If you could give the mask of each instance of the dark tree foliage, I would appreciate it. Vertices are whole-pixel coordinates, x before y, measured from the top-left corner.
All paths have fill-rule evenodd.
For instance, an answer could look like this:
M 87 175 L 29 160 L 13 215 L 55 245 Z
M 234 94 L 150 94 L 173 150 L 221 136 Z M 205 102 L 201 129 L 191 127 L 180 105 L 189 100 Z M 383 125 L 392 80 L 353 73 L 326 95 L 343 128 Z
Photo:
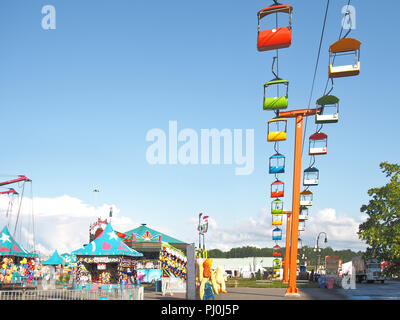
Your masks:
M 365 241 L 369 246 L 366 253 L 366 257 L 371 258 L 376 258 L 381 261 L 385 261 L 389 264 L 385 271 L 389 274 L 399 274 L 400 270 L 400 165 L 384 162 L 379 165 L 383 172 L 390 180 L 386 185 L 368 190 L 368 194 L 371 198 L 367 205 L 362 205 L 360 210 L 368 216 L 367 220 L 359 226 L 359 230 L 358 234 L 360 239 Z
M 358 253 L 348 249 L 346 250 L 335 250 L 329 247 L 321 248 L 321 252 L 315 252 L 313 247 L 303 246 L 304 247 L 298 250 L 300 259 L 303 255 L 308 259 L 301 259 L 303 261 L 307 261 L 308 265 L 315 265 L 318 260 L 318 255 L 320 255 L 320 263 L 324 265 L 325 256 L 338 256 L 344 263 L 352 260 L 353 257 L 362 255 L 363 254 L 360 250 Z M 218 249 L 213 249 L 208 251 L 208 257 L 213 258 L 234 258 L 257 257 L 272 257 L 273 248 L 261 248 L 246 246 L 247 247 L 233 248 L 226 252 L 224 252 Z M 282 255 L 285 256 L 285 249 L 283 246 L 282 251 Z

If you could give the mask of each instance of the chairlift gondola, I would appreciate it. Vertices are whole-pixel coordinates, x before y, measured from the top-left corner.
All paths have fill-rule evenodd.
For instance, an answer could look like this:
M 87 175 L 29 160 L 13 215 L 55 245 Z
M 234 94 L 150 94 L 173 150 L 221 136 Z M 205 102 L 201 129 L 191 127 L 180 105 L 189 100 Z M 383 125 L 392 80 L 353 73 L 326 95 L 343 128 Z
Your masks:
M 319 171 L 317 168 L 313 167 L 308 167 L 310 168 L 305 169 L 303 173 L 303 185 L 306 186 L 314 186 L 318 185 L 319 181 Z
M 303 190 L 300 194 L 300 206 L 312 206 L 313 197 L 313 193 L 309 190 Z
M 330 56 L 329 57 L 329 78 L 333 78 L 353 76 L 360 74 L 360 50 L 361 42 L 356 39 L 352 38 L 342 38 L 331 45 L 329 49 Z M 349 55 L 353 55 L 355 60 L 353 64 L 346 65 L 334 66 L 333 64 L 335 60 L 338 56 L 347 56 Z
M 277 180 L 271 184 L 271 198 L 277 198 L 284 197 L 284 182 Z
M 286 80 L 280 79 L 278 78 L 265 83 L 264 88 L 264 98 L 263 109 L 266 110 L 273 110 L 286 109 L 288 106 L 288 90 L 289 82 Z M 276 96 L 267 96 L 267 89 L 271 89 L 273 88 L 277 88 L 277 92 Z M 285 94 L 277 96 L 281 89 Z
M 271 214 L 274 215 L 283 215 L 283 201 L 279 199 L 278 199 L 271 201 Z
M 317 100 L 317 108 L 321 111 L 316 113 L 315 122 L 317 124 L 331 123 L 335 123 L 338 122 L 339 112 L 339 100 L 340 99 L 335 96 L 331 95 L 325 95 Z
M 283 214 L 272 214 L 272 224 L 273 226 L 282 225 L 283 223 Z
M 281 154 L 274 154 L 276 155 L 272 155 L 269 159 L 269 173 L 271 174 L 275 174 L 284 173 L 285 171 L 285 156 Z
M 279 245 L 275 245 L 273 248 L 273 251 L 272 256 L 275 257 L 281 257 L 282 255 L 281 251 L 281 247 Z
M 282 231 L 281 229 L 277 227 L 278 228 L 273 229 L 272 234 L 272 240 L 273 240 L 277 241 L 282 240 Z
M 257 47 L 258 51 L 265 51 L 286 48 L 290 46 L 292 41 L 292 13 L 293 9 L 292 6 L 286 4 L 282 5 L 278 4 L 263 9 L 258 12 L 258 34 Z M 289 16 L 289 21 L 288 26 L 282 27 L 281 28 L 277 27 L 272 29 L 265 30 L 261 30 L 260 21 L 265 17 L 274 13 L 287 13 Z
M 273 260 L 273 270 L 280 270 L 281 268 L 281 259 L 277 258 L 276 258 L 274 259 Z
M 301 220 L 303 221 L 299 221 L 298 231 L 301 232 L 305 231 L 305 220 Z
M 306 206 L 300 206 L 299 219 L 299 221 L 304 221 L 308 220 L 308 207 Z
M 267 139 L 269 142 L 274 141 L 282 141 L 286 140 L 287 136 L 287 119 L 285 118 L 274 118 L 268 121 L 267 135 Z
M 309 155 L 323 155 L 327 153 L 327 141 L 328 135 L 324 133 L 320 132 L 319 132 L 312 134 L 309 138 Z

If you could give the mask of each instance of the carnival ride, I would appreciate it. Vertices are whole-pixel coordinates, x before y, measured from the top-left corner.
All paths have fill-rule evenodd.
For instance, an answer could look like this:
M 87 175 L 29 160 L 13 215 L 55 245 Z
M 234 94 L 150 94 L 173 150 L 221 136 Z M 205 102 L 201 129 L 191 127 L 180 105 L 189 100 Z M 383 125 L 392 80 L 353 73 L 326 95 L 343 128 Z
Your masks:
M 22 206 L 24 198 L 25 189 L 25 185 L 28 181 L 30 184 L 31 201 L 33 201 L 32 188 L 32 180 L 24 175 L 20 175 L 13 179 L 0 182 L 0 187 L 9 186 L 7 185 L 17 184 L 19 189 L 21 189 L 21 194 L 13 188 L 9 188 L 5 191 L 0 191 L 0 195 L 7 195 L 9 198 L 8 205 L 6 211 L 5 217 L 7 222 L 7 226 L 11 229 L 11 224 L 14 223 L 12 237 L 16 239 L 18 237 L 21 244 L 21 236 L 22 230 L 21 230 L 23 223 L 26 231 L 32 234 L 32 241 L 26 240 L 25 245 L 35 253 L 35 238 L 34 221 L 33 206 L 31 206 L 31 215 L 28 221 L 21 221 L 23 214 L 21 214 Z M 19 198 L 19 202 L 16 215 L 14 221 L 13 212 L 13 206 L 16 199 Z
M 278 226 L 282 225 L 283 215 L 287 215 L 286 228 L 286 246 L 283 273 L 283 281 L 289 283 L 287 294 L 297 294 L 296 279 L 299 239 L 299 232 L 306 231 L 306 222 L 309 216 L 309 209 L 313 203 L 313 193 L 308 188 L 319 185 L 319 171 L 314 165 L 316 156 L 327 155 L 328 134 L 321 132 L 324 124 L 337 123 L 339 119 L 339 98 L 330 94 L 334 88 L 334 78 L 357 76 L 360 72 L 360 52 L 361 42 L 356 39 L 347 37 L 352 29 L 352 23 L 349 9 L 346 13 L 346 17 L 350 20 L 350 29 L 342 38 L 343 25 L 338 40 L 329 46 L 329 59 L 328 78 L 323 96 L 316 101 L 316 108 L 310 108 L 311 101 L 316 77 L 329 6 L 329 0 L 327 4 L 312 85 L 308 108 L 289 111 L 280 111 L 288 108 L 289 96 L 289 80 L 280 79 L 278 67 L 274 66 L 279 64 L 279 50 L 290 47 L 292 43 L 292 21 L 293 7 L 288 4 L 282 4 L 275 0 L 274 3 L 258 12 L 258 27 L 257 50 L 260 52 L 276 50 L 272 62 L 272 71 L 274 78 L 264 84 L 263 110 L 273 111 L 276 115 L 267 122 L 267 141 L 274 143 L 275 153 L 269 159 L 269 174 L 275 175 L 275 180 L 271 185 L 271 191 L 270 196 L 272 200 L 271 206 L 272 224 L 275 227 L 272 232 L 272 239 L 275 243 L 273 254 L 274 260 L 273 264 L 274 278 L 279 278 L 282 262 L 278 241 L 282 240 L 282 231 Z M 289 118 L 295 119 L 295 136 L 292 211 L 283 211 L 284 183 L 278 175 L 285 173 L 285 156 L 279 152 L 279 143 L 286 140 L 288 136 L 287 123 Z M 304 137 L 307 127 L 307 120 L 303 130 L 303 120 L 311 116 L 315 116 L 316 131 L 309 136 L 308 154 L 310 158 L 310 164 L 303 172 L 303 185 L 305 189 L 300 193 L 301 175 L 301 165 Z M 270 19 L 275 14 L 275 27 L 264 30 L 261 27 L 261 20 L 266 17 Z M 289 19 L 288 26 L 278 27 L 278 14 L 288 14 Z M 339 57 L 346 58 L 347 64 L 339 63 L 335 60 Z M 329 80 L 332 86 L 327 92 Z M 275 87 L 276 94 L 271 93 Z M 350 4 L 350 0 L 347 4 L 347 10 Z

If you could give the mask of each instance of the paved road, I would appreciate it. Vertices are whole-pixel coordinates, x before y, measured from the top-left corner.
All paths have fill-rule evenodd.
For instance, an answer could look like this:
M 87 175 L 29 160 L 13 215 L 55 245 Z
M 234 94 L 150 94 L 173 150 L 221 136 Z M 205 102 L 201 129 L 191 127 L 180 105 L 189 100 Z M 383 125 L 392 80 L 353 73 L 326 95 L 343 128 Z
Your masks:
M 349 300 L 400 300 L 400 281 L 385 281 L 385 284 L 377 283 L 369 283 L 356 284 L 356 289 L 350 290 L 338 289 L 338 292 L 343 295 Z
M 285 288 L 227 288 L 229 293 L 216 295 L 214 300 L 400 300 L 400 281 L 387 281 L 383 284 L 379 283 L 373 283 L 369 284 L 365 283 L 361 284 L 356 283 L 356 289 L 352 290 L 338 289 L 332 289 L 332 290 L 316 288 L 307 288 L 299 289 L 301 295 L 297 297 L 285 297 Z M 172 296 L 168 295 L 164 296 L 152 290 L 145 290 L 145 300 L 185 300 L 185 293 L 177 293 Z
M 214 300 L 341 300 L 347 298 L 339 293 L 336 288 L 332 290 L 315 288 L 308 288 L 300 289 L 300 296 L 286 297 L 285 294 L 286 288 L 227 288 L 228 292 L 229 293 L 216 295 Z M 155 292 L 151 290 L 145 290 L 144 297 L 145 300 L 185 300 L 185 293 L 176 293 L 172 296 L 168 295 L 162 296 L 161 293 Z

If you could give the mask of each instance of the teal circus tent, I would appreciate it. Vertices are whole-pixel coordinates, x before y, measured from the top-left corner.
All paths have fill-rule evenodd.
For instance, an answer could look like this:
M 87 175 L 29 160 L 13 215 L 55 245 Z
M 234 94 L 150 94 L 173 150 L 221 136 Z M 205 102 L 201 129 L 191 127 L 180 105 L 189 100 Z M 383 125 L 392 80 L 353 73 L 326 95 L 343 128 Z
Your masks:
M 6 225 L 1 232 L 0 235 L 0 256 L 9 256 L 26 257 L 33 258 L 37 255 L 28 252 L 16 242 L 10 234 L 8 229 Z
M 77 260 L 75 255 L 73 254 L 63 253 L 65 254 L 61 254 L 61 256 L 64 260 L 65 259 L 66 264 L 75 263 L 76 263 L 76 259 Z
M 131 241 L 136 242 L 157 243 L 161 243 L 161 241 L 166 242 L 170 244 L 175 244 L 186 245 L 186 243 L 182 241 L 160 232 L 150 228 L 145 225 L 147 224 L 142 224 L 140 227 L 130 230 L 124 233 L 123 240 L 126 242 Z
M 85 246 L 84 248 L 73 251 L 73 255 L 74 254 L 78 256 L 114 256 L 118 255 L 121 256 L 142 257 L 143 254 L 135 250 L 130 248 L 124 244 L 113 229 L 110 223 L 108 223 L 103 233 L 94 240 Z
M 47 260 L 42 262 L 41 264 L 44 265 L 54 265 L 52 266 L 58 265 L 62 265 L 65 260 L 58 254 L 57 250 L 55 250 L 55 251 L 51 257 Z M 67 265 L 67 263 L 64 264 Z

